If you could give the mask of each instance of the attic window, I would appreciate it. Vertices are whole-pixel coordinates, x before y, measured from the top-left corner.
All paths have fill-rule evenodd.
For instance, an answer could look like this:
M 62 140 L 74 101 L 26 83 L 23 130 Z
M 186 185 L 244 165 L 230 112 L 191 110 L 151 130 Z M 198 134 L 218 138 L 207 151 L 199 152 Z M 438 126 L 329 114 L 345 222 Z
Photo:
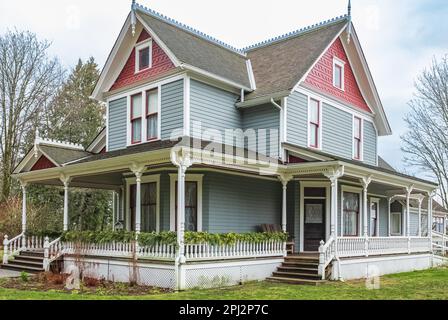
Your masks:
M 151 68 L 152 56 L 152 44 L 151 40 L 149 40 L 136 45 L 135 52 L 135 73 L 137 73 L 145 70 Z
M 344 90 L 344 73 L 345 62 L 335 57 L 334 56 L 333 63 L 333 86 L 341 90 Z

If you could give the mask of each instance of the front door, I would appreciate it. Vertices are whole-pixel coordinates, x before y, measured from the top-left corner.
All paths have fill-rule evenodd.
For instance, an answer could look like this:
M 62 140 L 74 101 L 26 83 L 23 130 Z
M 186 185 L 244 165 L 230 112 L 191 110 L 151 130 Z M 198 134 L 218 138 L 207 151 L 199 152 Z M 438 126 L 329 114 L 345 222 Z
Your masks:
M 326 199 L 305 199 L 304 202 L 304 251 L 310 251 L 314 252 L 318 251 L 321 240 L 325 241 L 325 217 L 326 207 L 325 209 Z

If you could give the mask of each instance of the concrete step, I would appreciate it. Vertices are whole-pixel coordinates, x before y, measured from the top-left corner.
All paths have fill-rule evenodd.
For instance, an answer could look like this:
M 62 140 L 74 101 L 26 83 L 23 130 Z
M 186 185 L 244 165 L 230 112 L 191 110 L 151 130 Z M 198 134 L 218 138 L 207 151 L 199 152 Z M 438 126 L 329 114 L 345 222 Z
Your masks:
M 292 278 L 278 277 L 275 276 L 267 278 L 267 281 L 271 282 L 280 283 L 291 284 L 298 285 L 302 285 L 317 286 L 325 284 L 328 281 L 321 280 L 317 280 L 297 279 Z

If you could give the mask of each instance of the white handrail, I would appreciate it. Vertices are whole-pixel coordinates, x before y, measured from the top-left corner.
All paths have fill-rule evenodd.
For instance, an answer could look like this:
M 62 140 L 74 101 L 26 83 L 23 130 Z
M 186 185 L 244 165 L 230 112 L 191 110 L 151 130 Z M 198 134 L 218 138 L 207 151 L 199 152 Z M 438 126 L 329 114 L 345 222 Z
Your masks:
M 22 233 L 10 240 L 8 240 L 8 236 L 6 235 L 4 236 L 3 247 L 4 252 L 3 255 L 3 264 L 8 264 L 9 257 L 10 257 L 24 250 L 26 246 L 25 240 L 25 235 L 26 234 Z
M 318 275 L 322 277 L 322 280 L 325 280 L 326 275 L 325 273 L 326 269 L 331 262 L 332 262 L 336 255 L 336 242 L 333 236 L 331 236 L 327 243 L 324 243 L 324 241 L 321 241 L 319 249 L 319 260 Z

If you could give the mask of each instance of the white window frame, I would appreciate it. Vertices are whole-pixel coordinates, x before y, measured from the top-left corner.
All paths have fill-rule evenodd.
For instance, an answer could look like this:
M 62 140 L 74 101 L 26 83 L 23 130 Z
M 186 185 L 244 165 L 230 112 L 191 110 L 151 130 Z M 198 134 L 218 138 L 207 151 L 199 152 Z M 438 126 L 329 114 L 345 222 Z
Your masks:
M 148 39 L 136 44 L 135 47 L 135 74 L 145 71 L 151 68 L 152 68 L 152 39 Z M 140 62 L 140 57 L 139 53 L 142 49 L 146 49 L 144 48 L 149 48 L 149 63 L 148 67 L 140 70 L 139 68 Z
M 156 215 L 156 232 L 160 232 L 160 174 L 153 175 L 148 175 L 142 176 L 141 180 L 141 184 L 152 183 L 156 183 L 157 196 Z M 126 208 L 124 212 L 126 212 L 126 218 L 125 216 L 126 224 L 126 230 L 131 230 L 130 202 L 130 189 L 131 185 L 136 185 L 136 177 L 125 178 L 126 184 Z
M 321 99 L 315 96 L 309 95 L 308 96 L 308 106 L 307 127 L 307 142 L 308 148 L 315 150 L 322 150 L 322 137 L 323 119 L 322 115 L 323 111 L 323 103 Z M 318 139 L 318 146 L 316 147 L 312 146 L 311 143 L 310 139 L 311 139 L 310 131 L 311 107 L 311 100 L 317 101 L 319 104 L 319 118 Z
M 142 88 L 138 90 L 130 92 L 127 96 L 127 147 L 145 143 L 149 143 L 161 140 L 161 93 L 162 84 L 157 84 Z M 158 90 L 158 107 L 157 111 L 158 115 L 158 133 L 157 139 L 147 140 L 147 127 L 146 106 L 147 92 L 156 89 Z M 131 116 L 131 97 L 137 94 L 142 94 L 142 112 L 141 131 L 141 142 L 137 143 L 132 143 L 132 136 L 131 138 L 132 130 L 130 118 Z
M 363 236 L 362 235 L 362 225 L 363 213 L 362 211 L 364 206 L 363 205 L 362 188 L 355 187 L 344 185 L 341 186 L 340 200 L 341 198 L 340 207 L 340 216 L 341 214 L 340 221 L 340 233 L 341 237 L 355 238 Z M 358 224 L 358 235 L 356 236 L 345 236 L 344 233 L 344 192 L 355 193 L 359 195 L 359 203 Z
M 333 57 L 333 86 L 338 89 L 344 91 L 345 91 L 345 62 L 342 60 L 336 57 Z M 337 66 L 341 68 L 341 87 L 338 87 L 336 84 L 336 68 Z
M 204 174 L 187 174 L 185 178 L 185 182 L 197 182 L 197 192 L 198 200 L 197 207 L 197 232 L 202 232 L 203 224 L 202 204 L 203 178 Z M 175 223 L 175 219 L 176 209 L 175 211 L 176 201 L 175 197 L 176 193 L 176 183 L 178 179 L 178 174 L 170 174 L 170 231 L 175 231 L 176 229 Z
M 356 161 L 360 161 L 360 162 L 364 161 L 364 120 L 363 118 L 353 114 L 352 117 L 352 159 Z M 356 118 L 360 119 L 360 157 L 358 160 L 355 156 L 355 149 L 354 145 L 355 133 L 355 120 Z
M 399 212 L 395 211 L 397 212 L 391 212 L 390 215 L 391 218 L 390 219 L 391 223 L 390 228 L 390 233 L 391 237 L 401 237 L 403 233 L 403 212 Z M 392 225 L 392 221 L 393 221 L 392 217 L 393 215 L 397 215 L 400 217 L 399 226 L 399 233 L 393 233 L 392 230 L 393 230 Z
M 370 235 L 372 237 L 380 237 L 379 227 L 380 225 L 379 221 L 380 219 L 380 199 L 378 198 L 370 198 L 369 207 L 369 235 L 370 233 L 371 229 L 370 224 L 372 223 L 372 219 L 371 206 L 374 202 L 377 206 L 377 210 L 376 227 L 377 234 L 374 236 Z

